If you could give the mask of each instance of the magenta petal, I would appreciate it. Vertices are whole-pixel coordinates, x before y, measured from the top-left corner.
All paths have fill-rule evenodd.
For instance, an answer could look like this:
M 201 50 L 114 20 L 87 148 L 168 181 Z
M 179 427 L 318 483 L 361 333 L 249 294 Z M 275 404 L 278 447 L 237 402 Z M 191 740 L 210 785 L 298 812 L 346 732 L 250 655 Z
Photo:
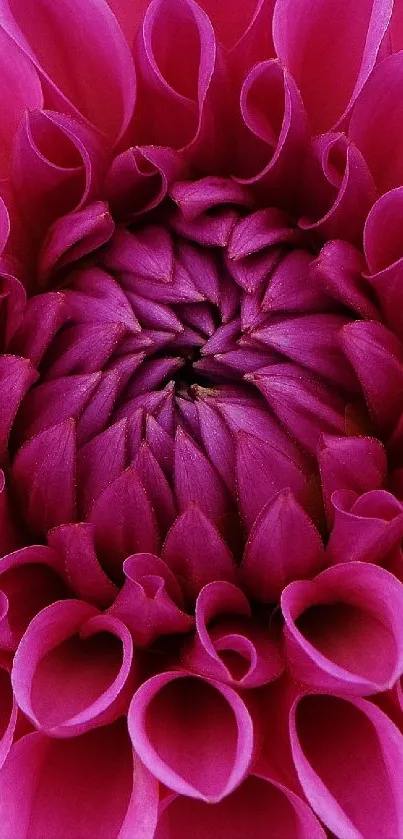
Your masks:
M 337 124 L 350 109 L 374 67 L 379 47 L 391 16 L 392 4 L 387 0 L 360 0 L 353 21 L 348 5 L 341 7 L 338 0 L 320 0 L 312 9 L 308 0 L 277 0 L 273 18 L 273 37 L 277 55 L 292 74 L 301 93 L 314 133 L 319 134 Z M 344 60 L 347 51 L 350 60 Z
M 386 491 L 380 489 L 367 492 L 358 497 L 353 491 L 341 490 L 334 492 L 331 499 L 334 510 L 334 524 L 327 547 L 327 560 L 334 563 L 356 560 L 376 563 L 384 561 L 392 550 L 399 545 L 403 535 L 403 506 L 394 495 Z
M 214 582 L 205 586 L 198 596 L 195 609 L 196 629 L 195 637 L 182 651 L 181 661 L 186 668 L 207 678 L 213 678 L 237 688 L 255 688 L 272 681 L 280 676 L 284 668 L 284 663 L 279 648 L 270 636 L 269 628 L 254 623 L 246 596 L 235 586 L 226 582 Z
M 375 204 L 368 216 L 364 231 L 364 249 L 369 271 L 368 278 L 380 302 L 386 317 L 387 324 L 391 326 L 400 338 L 403 339 L 403 320 L 401 312 L 401 284 L 400 280 L 402 267 L 403 251 L 400 235 L 400 222 L 403 203 L 403 187 L 398 187 L 381 196 Z
M 6 599 L 6 610 L 0 622 L 0 649 L 14 651 L 17 647 L 32 618 L 42 609 L 52 603 L 65 597 L 68 593 L 64 571 L 60 557 L 51 548 L 41 545 L 22 548 L 2 557 L 0 564 L 0 589 Z
M 213 521 L 220 530 L 226 530 L 226 522 L 230 508 L 230 500 L 226 489 L 214 467 L 192 440 L 180 428 L 177 433 L 175 447 L 175 464 L 174 471 L 175 493 L 179 509 L 182 513 L 191 503 L 196 503 L 207 517 Z
M 84 600 L 95 605 L 100 608 L 104 608 L 109 605 L 116 595 L 116 588 L 106 575 L 99 564 L 94 548 L 94 535 L 92 525 L 84 523 L 63 525 L 50 531 L 48 535 L 48 543 L 57 553 L 62 563 L 63 570 L 70 585 L 75 594 Z
M 2 179 L 8 174 L 13 140 L 19 123 L 23 116 L 26 109 L 34 110 L 43 106 L 43 95 L 39 78 L 33 65 L 7 34 L 2 26 L 0 33 L 0 68 L 3 81 L 0 105 L 3 115 L 0 133 L 0 172 Z
M 124 561 L 125 582 L 108 613 L 119 618 L 129 629 L 136 647 L 148 647 L 158 636 L 189 632 L 193 628 L 194 619 L 183 611 L 182 595 L 175 577 L 164 562 L 151 554 L 136 554 Z
M 39 278 L 42 286 L 46 284 L 53 273 L 85 256 L 104 245 L 111 237 L 114 231 L 114 223 L 106 203 L 99 201 L 61 218 L 54 222 L 48 233 L 42 248 L 39 261 Z
M 32 364 L 38 366 L 46 350 L 64 321 L 66 315 L 64 294 L 60 292 L 49 292 L 48 294 L 31 297 L 27 302 L 24 311 L 23 317 L 12 339 L 12 348 L 21 355 L 31 359 Z M 41 323 L 41 330 L 37 329 L 38 318 Z
M 403 114 L 400 92 L 403 75 L 403 53 L 398 53 L 388 57 L 376 67 L 355 104 L 349 128 L 349 134 L 363 154 L 381 194 L 395 187 L 401 186 L 403 179 L 403 157 L 401 148 L 399 128 Z
M 282 609 L 285 620 L 285 636 L 287 655 L 295 679 L 322 689 L 361 695 L 369 695 L 387 690 L 396 682 L 403 670 L 403 632 L 400 628 L 398 617 L 403 605 L 403 586 L 392 574 L 370 563 L 344 563 L 324 571 L 314 581 L 293 582 L 284 591 L 281 600 Z
M 125 150 L 113 160 L 105 181 L 104 188 L 106 197 L 115 217 L 122 221 L 129 221 L 157 207 L 166 197 L 170 185 L 186 172 L 186 165 L 180 155 L 172 149 L 159 146 L 137 146 Z
M 12 13 L 3 1 L 1 7 L 2 25 L 38 69 L 40 76 L 45 80 L 48 94 L 60 111 L 79 113 L 108 136 L 109 141 L 113 142 L 121 136 L 131 117 L 134 104 L 135 90 L 134 70 L 129 48 L 117 23 L 106 3 L 95 0 L 89 0 L 84 11 L 78 2 L 69 3 L 63 0 L 56 6 L 45 0 L 38 5 L 34 19 L 28 12 L 23 2 L 15 0 L 11 4 Z M 106 45 L 110 60 L 105 68 L 103 58 Z M 104 107 L 105 96 L 112 105 L 108 108 Z
M 37 377 L 37 373 L 31 363 L 24 358 L 10 355 L 2 355 L 0 362 L 0 387 L 2 392 L 7 394 L 7 399 L 3 399 L 0 410 L 0 459 L 3 459 L 7 445 L 9 434 L 20 404 L 25 394 Z
M 143 684 L 134 695 L 129 711 L 129 731 L 135 751 L 154 775 L 168 787 L 180 793 L 212 803 L 219 801 L 231 792 L 247 775 L 253 755 L 254 739 L 252 719 L 242 699 L 230 688 L 217 682 L 206 680 L 184 672 L 171 671 L 155 676 Z
M 21 641 L 14 659 L 12 675 L 13 689 L 19 706 L 28 717 L 33 720 L 36 726 L 51 736 L 64 737 L 76 736 L 94 727 L 112 722 L 125 712 L 134 685 L 133 662 L 133 647 L 129 630 L 116 618 L 101 614 L 94 607 L 79 600 L 65 600 L 48 606 L 33 619 Z
M 134 468 L 127 469 L 107 487 L 97 499 L 92 507 L 89 519 L 94 526 L 95 544 L 99 555 L 106 570 L 111 572 L 112 577 L 120 570 L 121 564 L 125 558 L 135 552 L 141 551 L 153 553 L 157 552 L 158 539 L 157 528 L 154 513 L 147 495 Z
M 381 443 L 374 438 L 366 437 L 338 437 L 325 435 L 319 445 L 318 456 L 323 494 L 327 516 L 330 523 L 333 523 L 334 513 L 334 507 L 331 499 L 334 491 L 347 489 L 360 494 L 369 490 L 381 488 L 387 475 L 387 468 L 386 453 Z
M 267 839 L 268 835 L 273 839 L 315 839 L 325 839 L 325 834 L 316 818 L 304 801 L 284 786 L 258 773 L 249 776 L 240 787 L 219 803 L 213 805 L 182 796 L 169 796 L 163 801 L 156 831 L 155 839 L 187 839 L 190 835 L 195 839 L 209 839 L 216 835 L 233 839 Z
M 402 736 L 385 714 L 367 700 L 307 694 L 294 705 L 290 721 L 290 732 L 294 760 L 303 789 L 308 801 L 326 826 L 340 839 L 365 839 L 370 836 L 386 839 L 400 835 L 403 823 L 403 801 L 401 787 L 403 743 Z
M 359 321 L 347 325 L 342 329 L 341 338 L 344 352 L 354 368 L 363 390 L 370 410 L 377 425 L 383 433 L 389 433 L 393 428 L 401 413 L 403 406 L 403 347 L 392 332 L 379 323 Z
M 262 392 L 270 406 L 291 436 L 310 453 L 314 454 L 321 433 L 343 433 L 345 422 L 344 416 L 345 406 L 344 400 L 336 393 L 310 373 L 295 365 L 285 363 L 283 364 L 274 364 L 270 367 L 264 368 L 246 377 L 255 383 Z
M 319 571 L 324 561 L 323 547 L 319 534 L 308 515 L 295 499 L 289 489 L 284 489 L 267 503 L 256 520 L 248 539 L 241 568 L 243 582 L 250 596 L 265 603 L 276 603 L 285 585 L 294 579 L 310 577 Z
M 40 533 L 60 524 L 75 520 L 75 464 L 76 450 L 74 421 L 68 420 L 62 424 L 53 426 L 25 443 L 16 456 L 12 468 L 12 479 L 23 506 L 24 515 L 35 533 Z
M 183 589 L 190 597 L 194 597 L 204 585 L 215 580 L 223 580 L 232 581 L 234 577 L 235 566 L 230 551 L 214 526 L 205 516 L 198 506 L 192 504 L 182 515 L 177 518 L 168 534 L 163 547 L 162 557 L 166 563 L 174 572 L 183 585 Z
M 30 734 L 14 745 L 0 778 L 0 839 L 41 839 L 46 835 L 71 839 L 94 839 L 95 834 L 100 839 L 153 839 L 157 816 L 158 794 L 157 784 L 133 753 L 125 724 L 117 722 L 69 740 L 57 740 L 48 738 L 39 733 Z
M 9 670 L 6 660 L 0 657 L 0 767 L 2 767 L 6 759 L 13 742 L 15 729 L 17 721 L 18 708 L 13 693 Z
M 103 432 L 92 439 L 85 445 L 79 449 L 77 461 L 78 485 L 80 510 L 87 516 L 94 502 L 104 489 L 116 479 L 125 470 L 127 458 L 127 420 L 122 420 L 112 425 Z

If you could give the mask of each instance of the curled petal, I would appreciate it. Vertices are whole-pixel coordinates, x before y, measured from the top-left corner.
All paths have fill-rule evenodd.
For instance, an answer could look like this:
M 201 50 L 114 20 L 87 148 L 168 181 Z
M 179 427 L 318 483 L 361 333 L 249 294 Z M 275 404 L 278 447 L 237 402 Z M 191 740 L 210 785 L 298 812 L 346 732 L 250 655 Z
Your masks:
M 391 16 L 392 4 L 389 0 L 361 0 L 352 19 L 350 4 L 336 0 L 318 0 L 313 7 L 308 0 L 277 0 L 273 18 L 273 36 L 277 55 L 293 76 L 301 92 L 314 134 L 322 133 L 339 123 L 351 108 L 374 66 L 379 48 Z M 350 60 L 345 61 L 346 50 Z
M 111 143 L 115 142 L 123 133 L 132 115 L 135 95 L 135 81 L 133 64 L 129 48 L 113 14 L 104 0 L 89 0 L 84 10 L 77 0 L 72 3 L 62 0 L 56 5 L 44 0 L 37 4 L 35 16 L 31 16 L 22 0 L 1 0 L 0 13 L 2 26 L 37 68 L 46 88 L 49 97 L 61 112 L 70 112 L 81 115 L 105 134 Z M 107 44 L 109 61 L 105 63 L 104 53 Z M 109 108 L 104 108 L 105 96 L 111 104 Z
M 254 743 L 253 723 L 249 711 L 241 698 L 230 687 L 183 672 L 171 671 L 153 677 L 143 684 L 134 695 L 129 711 L 129 732 L 136 752 L 147 767 L 162 783 L 179 793 L 211 803 L 218 802 L 232 791 L 246 777 L 253 757 Z
M 11 152 L 14 136 L 20 122 L 26 110 L 34 110 L 43 106 L 43 96 L 40 80 L 33 64 L 14 41 L 9 36 L 5 30 L 0 28 L 0 71 L 3 82 L 1 90 L 0 105 L 3 116 L 1 121 L 0 140 L 0 175 L 3 179 L 9 174 L 11 158 Z
M 37 613 L 50 604 L 67 596 L 68 592 L 68 584 L 60 558 L 52 548 L 40 545 L 34 545 L 17 550 L 3 557 L 0 561 L 0 590 L 4 596 L 4 613 L 0 622 L 0 649 L 14 651 L 17 647 L 31 620 Z
M 155 146 L 138 146 L 129 148 L 114 159 L 108 172 L 104 185 L 105 195 L 112 209 L 114 217 L 126 222 L 131 220 L 155 208 L 164 200 L 172 183 L 176 181 L 186 173 L 186 168 L 178 153 L 169 147 Z
M 299 225 L 302 229 L 311 231 L 323 239 L 340 239 L 361 246 L 364 225 L 368 212 L 376 198 L 376 189 L 366 161 L 357 147 L 342 134 L 329 134 L 316 139 L 313 146 L 314 162 L 319 168 L 319 172 L 309 171 L 307 190 L 313 205 L 312 210 L 299 220 Z
M 349 127 L 349 135 L 364 156 L 380 194 L 403 184 L 403 156 L 401 148 L 399 127 L 403 118 L 403 111 L 400 94 L 401 85 L 403 78 L 403 53 L 399 52 L 388 57 L 376 67 L 355 104 Z
M 187 645 L 182 653 L 182 660 L 186 669 L 239 688 L 251 688 L 258 687 L 279 677 L 284 667 L 280 652 L 270 635 L 268 627 L 260 626 L 251 620 L 251 612 L 247 599 L 240 589 L 230 583 L 222 582 L 213 582 L 204 587 L 197 598 L 195 613 L 196 633 L 194 640 Z
M 253 527 L 246 546 L 241 570 L 243 582 L 250 596 L 266 603 L 276 603 L 285 585 L 293 579 L 310 577 L 322 567 L 324 559 L 323 547 L 319 534 L 308 515 L 297 502 L 289 489 L 284 489 L 265 505 Z
M 403 187 L 398 187 L 381 196 L 374 205 L 368 216 L 364 231 L 364 250 L 369 269 L 368 279 L 380 302 L 388 324 L 403 340 L 403 320 L 401 312 L 401 274 L 403 262 L 403 252 L 400 234 L 400 222 L 403 203 Z
M 128 630 L 121 621 L 114 617 L 100 614 L 96 608 L 79 600 L 65 600 L 48 606 L 33 619 L 21 641 L 14 659 L 12 675 L 13 689 L 19 706 L 38 728 L 53 737 L 74 737 L 100 725 L 111 723 L 125 712 L 134 686 L 132 639 Z
M 148 647 L 158 636 L 188 632 L 193 626 L 193 618 L 183 611 L 183 600 L 181 591 L 174 575 L 164 561 L 150 554 L 137 554 L 125 560 L 123 567 L 126 579 L 109 612 L 121 619 L 130 630 L 134 642 L 137 647 Z
M 403 670 L 403 633 L 397 620 L 403 605 L 403 586 L 392 574 L 370 563 L 342 563 L 321 573 L 314 581 L 293 582 L 283 592 L 281 606 L 285 621 L 285 639 L 287 655 L 293 674 L 298 680 L 322 689 L 361 695 L 369 695 L 387 690 L 396 682 Z
M 400 542 L 403 537 L 403 505 L 389 492 L 380 489 L 366 492 L 358 497 L 354 491 L 339 490 L 334 492 L 331 499 L 334 510 L 334 525 L 327 547 L 327 553 L 328 561 L 335 563 L 354 560 L 378 563 L 385 561 L 389 554 Z
M 93 198 L 99 189 L 105 166 L 105 154 L 101 145 L 99 136 L 87 126 L 69 116 L 55 112 L 42 110 L 31 113 L 27 112 L 20 125 L 14 141 L 11 176 L 19 210 L 24 216 L 30 228 L 42 235 L 55 219 L 71 211 L 80 209 L 84 204 Z
M 307 122 L 304 108 L 299 91 L 290 73 L 282 67 L 278 60 L 271 60 L 255 65 L 244 81 L 240 99 L 240 107 L 242 119 L 239 141 L 239 159 L 236 164 L 236 174 L 239 181 L 254 188 L 259 196 L 268 194 L 282 206 L 290 205 L 290 200 L 296 199 L 296 185 L 297 173 L 307 147 Z M 272 104 L 269 115 L 266 106 L 267 100 Z
M 281 784 L 254 772 L 243 782 L 240 787 L 219 803 L 213 805 L 182 796 L 170 796 L 163 800 L 156 832 L 155 839 L 188 839 L 190 834 L 196 839 L 210 839 L 215 833 L 235 839 L 266 839 L 267 835 L 282 837 L 295 837 L 295 839 L 325 839 L 325 833 L 311 810 L 301 798 Z
M 99 839 L 153 839 L 157 819 L 158 793 L 157 783 L 133 753 L 125 724 L 118 722 L 68 740 L 49 738 L 38 732 L 25 736 L 14 745 L 0 778 L 0 839 L 29 839 L 33 836 L 45 836 L 51 829 L 53 836 L 62 836 L 66 839 L 93 839 L 94 835 Z
M 217 133 L 213 118 L 217 104 L 216 99 L 219 92 L 221 108 L 226 108 L 224 83 L 218 57 L 214 31 L 209 19 L 198 5 L 192 0 L 170 2 L 169 10 L 164 0 L 154 0 L 148 6 L 141 29 L 137 36 L 134 55 L 138 79 L 138 94 L 134 126 L 136 139 L 139 144 L 162 144 L 180 150 L 185 149 L 188 155 L 197 157 L 197 162 L 210 171 L 215 167 L 213 162 L 220 158 L 220 137 Z M 169 48 L 174 38 L 177 46 L 175 51 Z M 154 103 L 150 113 L 149 102 L 150 94 Z
M 370 702 L 362 699 L 307 694 L 295 703 L 290 720 L 290 731 L 294 760 L 305 795 L 316 813 L 338 839 L 364 839 L 368 836 L 376 836 L 380 839 L 388 839 L 401 833 L 403 818 L 403 801 L 401 787 L 403 743 L 402 736 L 385 714 Z

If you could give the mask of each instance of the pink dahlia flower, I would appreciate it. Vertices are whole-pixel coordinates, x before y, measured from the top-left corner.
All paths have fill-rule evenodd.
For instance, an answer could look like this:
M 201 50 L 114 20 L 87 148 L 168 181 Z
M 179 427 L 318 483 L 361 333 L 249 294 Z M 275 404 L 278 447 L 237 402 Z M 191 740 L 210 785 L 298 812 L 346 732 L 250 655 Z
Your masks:
M 382 0 L 123 0 L 0 0 L 0 459 L 0 839 L 403 839 L 403 49 L 403 0 Z

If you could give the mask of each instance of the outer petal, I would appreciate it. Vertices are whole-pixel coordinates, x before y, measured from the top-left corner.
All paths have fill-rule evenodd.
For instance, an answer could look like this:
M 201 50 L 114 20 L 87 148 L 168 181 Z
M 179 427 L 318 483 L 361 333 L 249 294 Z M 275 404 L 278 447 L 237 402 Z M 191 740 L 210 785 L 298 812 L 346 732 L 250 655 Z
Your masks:
M 129 731 L 136 752 L 154 775 L 168 787 L 180 793 L 212 803 L 219 801 L 233 790 L 245 777 L 248 772 L 253 755 L 254 741 L 252 719 L 242 699 L 229 687 L 182 672 L 172 671 L 152 677 L 138 689 L 132 701 L 129 712 Z
M 121 621 L 111 616 L 101 614 L 93 607 L 79 600 L 65 600 L 48 606 L 33 619 L 21 641 L 14 659 L 12 676 L 13 688 L 19 706 L 38 728 L 55 737 L 66 737 L 77 736 L 92 728 L 112 722 L 126 711 L 134 686 L 133 667 L 133 647 L 130 633 Z
M 0 69 L 2 81 L 0 100 L 0 105 L 2 116 L 0 134 L 0 177 L 4 177 L 9 173 L 12 144 L 19 123 L 23 116 L 26 109 L 33 110 L 43 107 L 43 97 L 40 81 L 34 66 L 3 29 L 0 29 Z
M 400 233 L 400 222 L 403 203 L 403 188 L 399 187 L 386 193 L 376 202 L 368 216 L 364 231 L 364 250 L 368 265 L 368 280 L 374 289 L 383 309 L 388 324 L 403 340 L 403 328 L 401 279 L 403 263 L 403 251 Z
M 374 490 L 366 492 L 359 496 L 353 491 L 340 490 L 334 492 L 331 499 L 334 510 L 334 524 L 327 547 L 327 560 L 334 563 L 356 560 L 378 563 L 385 561 L 392 550 L 399 545 L 403 535 L 403 506 L 392 493 L 382 490 Z
M 134 70 L 129 48 L 115 19 L 104 0 L 88 0 L 84 7 L 76 0 L 72 3 L 62 0 L 56 4 L 43 0 L 36 4 L 35 15 L 31 15 L 24 2 L 20 0 L 2 0 L 0 7 L 0 22 L 8 33 L 37 67 L 58 110 L 79 113 L 104 133 L 112 143 L 122 135 L 132 115 L 135 93 Z M 108 54 L 108 62 L 104 61 L 106 49 Z M 106 97 L 110 107 L 104 107 Z
M 378 51 L 392 12 L 392 2 L 388 0 L 360 0 L 353 16 L 349 0 L 314 0 L 277 0 L 273 20 L 273 36 L 277 55 L 292 74 L 301 92 L 314 133 L 321 133 L 337 124 L 351 107 L 371 72 L 375 63 Z M 344 60 L 347 52 L 349 61 Z
M 292 837 L 296 839 L 325 839 L 325 834 L 319 823 L 305 802 L 284 786 L 258 774 L 253 774 L 235 791 L 218 804 L 212 805 L 181 796 L 170 796 L 162 801 L 155 839 L 187 839 L 190 835 L 195 839 L 211 839 L 214 835 L 236 839 L 267 839 L 268 835 L 276 839 Z
M 294 761 L 305 794 L 314 811 L 338 839 L 366 839 L 370 836 L 379 839 L 389 839 L 401 835 L 403 824 L 403 801 L 401 780 L 403 771 L 403 737 L 384 713 L 371 703 L 361 699 L 351 699 L 319 695 L 304 695 L 294 706 L 290 721 L 290 730 Z
M 355 104 L 349 127 L 349 135 L 362 153 L 374 178 L 375 183 L 381 194 L 403 184 L 403 156 L 400 139 L 401 133 L 400 129 L 403 117 L 403 107 L 400 94 L 403 77 L 403 51 L 388 57 L 376 67 Z
M 292 672 L 298 680 L 322 689 L 361 695 L 369 695 L 387 690 L 395 683 L 403 671 L 403 633 L 398 618 L 403 606 L 403 586 L 392 574 L 372 564 L 346 563 L 326 570 L 311 582 L 293 582 L 283 592 L 281 604 L 286 626 L 285 631 L 286 649 Z
M 133 753 L 124 723 L 118 722 L 69 740 L 54 740 L 37 733 L 24 737 L 13 746 L 8 760 L 0 776 L 0 839 L 41 839 L 45 836 L 61 836 L 65 839 L 104 839 L 153 839 L 157 815 L 158 791 L 156 782 Z

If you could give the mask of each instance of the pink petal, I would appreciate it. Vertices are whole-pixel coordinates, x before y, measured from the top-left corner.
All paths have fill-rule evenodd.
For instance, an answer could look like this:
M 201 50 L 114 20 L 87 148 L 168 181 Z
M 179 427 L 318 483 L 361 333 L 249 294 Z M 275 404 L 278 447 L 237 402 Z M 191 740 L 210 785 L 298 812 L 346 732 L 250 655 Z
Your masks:
M 395 683 L 403 670 L 403 633 L 400 629 L 398 617 L 403 605 L 403 586 L 392 574 L 370 563 L 341 563 L 322 572 L 313 582 L 293 582 L 284 591 L 280 602 L 285 620 L 285 638 L 287 655 L 293 675 L 297 680 L 322 689 L 361 695 L 369 695 L 387 690 Z
M 250 596 L 262 602 L 273 603 L 277 601 L 285 585 L 293 579 L 310 577 L 319 571 L 324 562 L 323 547 L 319 534 L 313 523 L 288 489 L 284 489 L 265 505 L 252 528 L 245 550 L 241 572 L 245 587 Z
M 290 731 L 294 760 L 304 792 L 309 802 L 326 826 L 339 838 L 363 839 L 370 836 L 386 839 L 399 835 L 402 829 L 403 807 L 401 784 L 403 744 L 401 735 L 390 720 L 377 707 L 363 699 L 347 698 L 308 694 L 302 697 L 294 707 L 290 722 Z
M 236 586 L 226 582 L 212 582 L 204 587 L 198 595 L 195 612 L 196 626 L 196 635 L 184 648 L 181 655 L 181 660 L 186 669 L 209 678 L 216 679 L 237 688 L 256 688 L 279 677 L 284 667 L 279 648 L 270 636 L 269 628 L 259 625 L 253 621 L 247 598 Z
M 374 489 L 382 488 L 387 472 L 386 453 L 379 441 L 373 438 L 365 437 L 335 437 L 325 435 L 318 450 L 318 458 L 321 476 L 322 489 L 328 521 L 333 524 L 334 510 L 331 500 L 334 491 L 347 489 L 359 494 Z
M 188 632 L 193 626 L 193 618 L 184 612 L 181 591 L 174 575 L 163 561 L 150 554 L 136 554 L 124 561 L 125 582 L 108 613 L 120 618 L 129 629 L 136 647 L 147 647 L 159 636 Z
M 21 402 L 27 391 L 37 377 L 35 369 L 27 359 L 11 355 L 2 355 L 0 359 L 0 387 L 3 393 L 7 393 L 7 399 L 3 399 L 0 409 L 0 458 L 3 459 L 6 449 L 10 432 L 16 415 Z
M 183 431 L 179 429 L 176 436 L 174 477 L 175 493 L 179 509 L 182 513 L 191 503 L 196 503 L 205 515 L 214 522 L 219 529 L 225 531 L 227 527 L 230 508 L 230 500 L 225 487 L 216 471 L 201 451 Z
M 13 0 L 9 5 L 3 0 L 0 8 L 3 27 L 36 66 L 45 82 L 48 95 L 60 111 L 68 111 L 81 115 L 107 135 L 109 141 L 114 142 L 122 135 L 132 115 L 135 95 L 135 85 L 134 70 L 129 48 L 114 17 L 103 0 L 89 0 L 84 10 L 78 2 L 69 3 L 63 0 L 55 6 L 47 0 L 38 3 L 35 16 L 30 16 L 22 0 Z M 104 54 L 107 45 L 109 60 L 105 65 Z M 108 108 L 104 108 L 105 96 L 112 105 Z
M 5 660 L 0 659 L 0 767 L 2 767 L 6 759 L 13 742 L 14 735 L 17 719 L 18 708 L 14 697 L 11 683 L 9 670 Z
M 79 600 L 65 600 L 48 606 L 33 619 L 21 641 L 14 659 L 12 675 L 13 689 L 19 706 L 28 717 L 34 721 L 35 726 L 52 736 L 65 737 L 76 736 L 95 727 L 112 722 L 124 713 L 134 686 L 133 659 L 133 647 L 129 630 L 116 618 L 101 614 L 94 607 Z
M 340 6 L 339 0 L 319 0 L 313 8 L 307 0 L 277 0 L 273 18 L 273 37 L 277 55 L 293 76 L 301 93 L 314 133 L 321 133 L 338 123 L 350 109 L 374 67 L 379 47 L 391 17 L 392 5 L 388 0 L 360 0 L 355 16 L 351 17 L 349 5 Z M 344 61 L 347 52 L 350 60 Z
M 401 391 L 403 387 L 403 347 L 393 334 L 381 324 L 374 322 L 357 321 L 349 324 L 344 327 L 341 334 L 342 345 L 345 353 L 354 368 L 363 390 L 370 411 L 378 428 L 384 433 L 388 434 L 393 428 L 400 415 L 403 405 L 403 395 Z
M 0 622 L 0 647 L 5 650 L 15 651 L 31 620 L 39 611 L 54 602 L 63 599 L 68 593 L 64 571 L 60 558 L 50 547 L 34 545 L 14 551 L 1 559 L 0 564 L 0 588 L 6 599 L 6 611 Z
M 281 65 L 279 61 L 273 60 L 256 64 L 245 79 L 241 90 L 240 105 L 242 120 L 239 139 L 239 153 L 236 165 L 236 173 L 240 182 L 254 187 L 259 195 L 266 195 L 266 190 L 279 206 L 288 206 L 296 196 L 297 174 L 307 143 L 307 122 L 304 108 L 300 94 L 291 75 Z M 267 100 L 272 104 L 269 115 L 266 106 Z
M 189 597 L 194 597 L 204 585 L 215 580 L 225 580 L 232 581 L 234 577 L 234 563 L 229 549 L 213 525 L 196 505 L 191 505 L 182 515 L 177 518 L 168 534 L 163 547 L 162 558 L 183 584 L 183 589 Z
M 109 605 L 116 595 L 116 588 L 106 575 L 99 564 L 94 548 L 94 533 L 91 524 L 81 523 L 80 524 L 64 525 L 54 529 L 48 534 L 48 543 L 58 554 L 63 564 L 64 573 L 74 593 L 80 598 L 100 608 L 104 608 Z
M 170 796 L 164 799 L 161 809 L 155 839 L 188 839 L 190 834 L 195 839 L 209 839 L 215 835 L 237 839 L 267 839 L 268 834 L 273 839 L 284 839 L 291 836 L 297 839 L 325 839 L 325 834 L 316 818 L 304 801 L 281 784 L 257 774 L 248 777 L 239 788 L 222 801 L 213 805 L 182 796 Z
M 43 106 L 43 95 L 40 81 L 34 66 L 17 45 L 11 39 L 2 27 L 0 33 L 0 64 L 1 76 L 3 80 L 0 101 L 0 107 L 3 114 L 0 133 L 0 174 L 2 178 L 8 175 L 10 169 L 12 144 L 19 123 L 27 109 L 34 110 Z
M 40 533 L 60 524 L 75 521 L 75 457 L 76 453 L 75 434 L 75 425 L 72 419 L 49 428 L 30 440 L 19 450 L 12 467 L 12 480 L 21 502 L 24 515 L 34 533 Z
M 122 221 L 127 222 L 157 207 L 167 195 L 170 185 L 186 172 L 186 166 L 178 153 L 168 147 L 156 146 L 137 146 L 125 150 L 113 160 L 105 181 L 104 188 L 106 197 L 115 217 Z
M 21 839 L 43 839 L 44 835 L 61 836 L 65 839 L 94 839 L 95 834 L 100 839 L 153 839 L 157 817 L 158 795 L 157 784 L 133 753 L 124 722 L 117 722 L 69 740 L 50 739 L 37 732 L 24 737 L 14 745 L 0 779 L 0 839 L 11 839 L 17 835 Z
M 399 130 L 403 113 L 400 95 L 401 79 L 403 79 L 403 54 L 399 53 L 388 57 L 376 67 L 355 104 L 349 128 L 349 135 L 363 154 L 381 194 L 403 183 L 403 156 L 401 150 Z
M 39 258 L 39 277 L 41 285 L 45 285 L 54 272 L 87 255 L 105 244 L 111 237 L 114 231 L 114 223 L 105 202 L 99 201 L 59 219 L 53 224 L 48 233 Z
M 97 133 L 72 117 L 47 110 L 25 113 L 14 140 L 11 177 L 19 209 L 31 229 L 41 237 L 55 219 L 71 211 L 80 209 L 85 203 L 94 198 L 100 187 L 106 164 L 104 151 Z
M 299 313 L 310 312 L 322 312 L 329 309 L 330 300 L 325 293 L 312 278 L 311 274 L 312 256 L 304 250 L 295 249 L 286 254 L 274 270 L 264 295 L 262 307 L 265 312 L 287 312 L 294 311 Z
M 400 236 L 400 221 L 403 202 L 403 188 L 399 187 L 385 194 L 376 202 L 368 216 L 364 232 L 364 248 L 369 270 L 368 278 L 381 304 L 387 323 L 403 339 L 403 321 L 401 313 L 401 286 L 400 281 L 403 252 Z
M 310 453 L 315 453 L 320 433 L 340 433 L 344 431 L 344 400 L 336 393 L 318 380 L 315 376 L 295 365 L 284 363 L 264 368 L 244 378 L 254 382 L 264 395 L 268 403 L 289 434 Z
M 140 480 L 150 499 L 157 520 L 160 534 L 165 534 L 174 521 L 176 513 L 176 509 L 172 491 L 168 482 L 158 462 L 154 456 L 146 442 L 143 442 L 133 464 L 138 474 Z
M 168 787 L 180 793 L 212 803 L 219 801 L 231 792 L 245 777 L 249 769 L 253 754 L 253 726 L 252 719 L 242 699 L 229 687 L 182 672 L 172 671 L 155 676 L 143 684 L 134 695 L 129 711 L 129 731 L 136 752 L 154 775 Z
M 331 499 L 334 510 L 334 525 L 327 547 L 327 560 L 333 563 L 355 560 L 378 563 L 384 561 L 388 556 L 392 549 L 398 546 L 403 536 L 403 505 L 390 493 L 380 489 L 366 492 L 359 497 L 352 491 L 340 490 L 334 492 Z
M 332 298 L 365 318 L 378 318 L 378 311 L 371 299 L 369 283 L 362 275 L 365 270 L 365 261 L 361 253 L 349 243 L 341 241 L 333 241 L 325 244 L 321 250 L 318 259 L 311 262 L 310 274 L 311 282 L 317 290 L 317 294 L 328 294 L 328 303 Z
M 149 500 L 134 468 L 129 468 L 110 484 L 102 493 L 94 503 L 89 518 L 94 527 L 96 549 L 106 570 L 115 575 L 119 572 L 124 559 L 132 553 L 141 551 L 153 553 L 157 552 L 158 537 L 155 517 Z

